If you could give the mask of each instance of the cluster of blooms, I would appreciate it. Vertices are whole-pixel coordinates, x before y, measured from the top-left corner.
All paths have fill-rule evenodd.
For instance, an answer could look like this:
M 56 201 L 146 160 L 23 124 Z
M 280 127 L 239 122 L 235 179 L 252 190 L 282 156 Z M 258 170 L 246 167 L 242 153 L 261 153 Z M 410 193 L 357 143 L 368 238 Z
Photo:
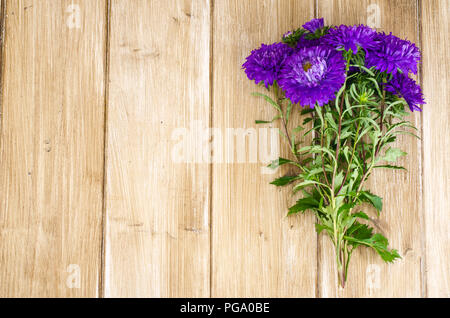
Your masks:
M 294 46 L 283 43 L 276 43 L 269 45 L 263 45 L 259 48 L 251 52 L 243 66 L 249 79 L 254 81 L 258 84 L 263 82 L 266 87 L 273 85 L 275 81 L 284 91 L 286 96 L 294 104 L 298 103 L 302 106 L 323 106 L 335 98 L 337 92 L 344 83 L 349 70 L 348 63 L 342 54 L 343 50 L 356 54 L 359 50 L 363 50 L 365 54 L 365 67 L 374 69 L 389 75 L 387 83 L 379 83 L 385 86 L 386 91 L 406 100 L 411 110 L 421 110 L 419 104 L 425 104 L 420 86 L 412 79 L 408 77 L 409 73 L 417 74 L 417 65 L 420 60 L 420 53 L 418 48 L 409 41 L 401 39 L 391 34 L 379 33 L 367 26 L 363 25 L 329 27 L 325 26 L 323 18 L 312 20 L 303 25 L 303 31 L 290 31 L 283 36 L 283 40 L 298 34 Z

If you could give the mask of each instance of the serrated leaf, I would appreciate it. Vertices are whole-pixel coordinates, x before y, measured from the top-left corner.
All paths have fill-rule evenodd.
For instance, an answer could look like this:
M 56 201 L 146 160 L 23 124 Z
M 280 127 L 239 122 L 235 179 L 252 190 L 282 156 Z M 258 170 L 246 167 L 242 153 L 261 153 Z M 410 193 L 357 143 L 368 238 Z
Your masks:
M 369 216 L 365 213 L 361 211 L 353 214 L 352 215 L 352 216 L 360 218 L 367 220 L 371 219 L 369 217 Z
M 347 203 L 342 205 L 338 210 L 338 215 L 342 213 L 350 211 L 356 204 L 357 203 L 352 202 L 351 203 Z
M 372 235 L 373 229 L 366 224 L 358 223 L 360 222 L 356 222 L 348 229 L 347 234 L 357 239 L 367 239 L 371 237 Z
M 390 162 L 395 162 L 399 157 L 404 156 L 408 153 L 402 151 L 401 149 L 395 148 L 389 148 L 385 153 L 385 155 L 380 159 Z
M 345 237 L 348 241 L 354 244 L 360 245 L 364 245 L 373 248 L 381 257 L 385 262 L 392 262 L 396 259 L 402 257 L 398 253 L 398 251 L 394 249 L 390 250 L 388 248 L 388 240 L 381 234 L 377 233 L 369 238 L 361 239 L 356 238 L 352 236 L 350 237 Z
M 294 206 L 290 207 L 289 210 L 288 215 L 294 214 L 299 212 L 303 212 L 309 209 L 311 209 L 318 208 L 320 203 L 318 201 L 311 197 L 307 197 L 305 198 L 299 199 Z
M 382 208 L 382 198 L 369 192 L 370 191 L 361 191 L 360 194 L 359 199 L 364 202 L 367 202 L 374 206 L 378 212 L 381 212 Z
M 298 179 L 298 176 L 285 176 L 278 178 L 271 182 L 269 183 L 278 186 L 283 186 L 288 184 L 297 179 Z
M 319 234 L 324 230 L 330 230 L 332 229 L 327 226 L 322 224 L 316 223 L 315 224 L 315 229 L 317 233 L 318 234 Z

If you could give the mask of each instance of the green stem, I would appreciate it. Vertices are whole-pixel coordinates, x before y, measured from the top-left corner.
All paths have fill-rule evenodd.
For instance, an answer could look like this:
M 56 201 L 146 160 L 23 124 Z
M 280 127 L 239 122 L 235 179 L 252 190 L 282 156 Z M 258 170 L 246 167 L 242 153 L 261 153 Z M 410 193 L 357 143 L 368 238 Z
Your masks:
M 345 285 L 345 258 L 343 254 L 342 238 L 339 232 L 338 221 L 339 223 L 338 214 L 338 208 L 336 207 L 334 197 L 331 204 L 333 212 L 332 216 L 333 222 L 333 242 L 335 247 L 335 251 L 337 270 L 337 274 L 339 283 L 343 288 Z
M 342 238 L 340 238 L 340 240 L 339 249 L 336 249 L 336 255 L 338 256 L 337 260 L 338 270 L 337 274 L 338 278 L 338 281 L 341 287 L 344 289 L 347 278 L 349 264 L 352 251 L 348 251 L 348 244 L 346 240 Z
M 372 151 L 372 156 L 371 161 L 369 167 L 365 173 L 364 174 L 360 182 L 355 199 L 358 195 L 361 190 L 363 185 L 365 181 L 369 175 L 375 163 L 375 158 L 378 154 L 381 148 L 382 143 L 381 142 L 382 139 L 380 135 L 380 139 L 374 144 L 374 148 Z M 382 133 L 383 129 L 383 121 L 385 105 L 385 91 L 383 91 L 383 95 L 381 103 L 380 122 L 380 133 Z
M 357 130 L 355 140 L 355 144 L 354 142 L 352 154 L 347 168 L 346 172 L 340 187 L 337 192 L 336 196 L 339 195 L 339 194 L 343 187 L 346 181 L 353 162 L 353 160 L 355 153 L 357 141 L 359 136 L 360 126 L 360 122 L 358 122 Z
M 335 185 L 335 178 L 337 170 L 338 162 L 339 162 L 340 142 L 341 133 L 342 125 L 342 120 L 343 106 L 345 99 L 345 87 L 343 93 L 342 91 L 342 96 L 340 106 L 339 118 L 338 129 L 337 137 L 336 156 L 336 161 L 334 166 L 332 180 L 331 189 L 332 195 L 334 195 Z
M 279 96 L 279 88 L 277 83 L 275 82 L 273 86 L 274 91 L 275 99 L 280 110 L 280 116 L 285 134 L 286 137 L 289 144 L 289 149 L 290 147 L 291 151 L 296 159 L 298 166 L 304 174 L 306 172 L 301 163 L 301 159 L 299 155 L 294 149 L 292 146 L 292 141 L 287 125 L 286 118 L 283 112 L 283 105 L 282 100 Z M 323 198 L 329 197 L 322 193 L 321 187 L 315 184 L 313 185 Z
M 321 151 L 321 158 L 322 168 L 324 175 L 326 184 L 331 188 L 330 182 L 329 182 L 325 167 L 324 156 L 323 151 Z M 320 143 L 321 149 L 323 146 L 323 135 L 324 137 L 323 131 L 323 127 L 321 131 Z
M 348 273 L 348 269 L 351 257 L 353 250 L 353 248 L 347 252 L 347 260 L 345 270 L 345 280 L 347 279 Z M 346 242 L 346 248 L 347 246 L 347 240 Z

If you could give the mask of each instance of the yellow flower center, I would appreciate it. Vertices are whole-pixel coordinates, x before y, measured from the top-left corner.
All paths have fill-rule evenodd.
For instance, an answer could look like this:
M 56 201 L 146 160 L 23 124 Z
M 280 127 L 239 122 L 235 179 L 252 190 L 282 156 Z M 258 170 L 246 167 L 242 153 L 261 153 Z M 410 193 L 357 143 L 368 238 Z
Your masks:
M 306 73 L 309 69 L 311 69 L 312 66 L 310 62 L 306 62 L 302 65 L 303 67 L 303 69 Z

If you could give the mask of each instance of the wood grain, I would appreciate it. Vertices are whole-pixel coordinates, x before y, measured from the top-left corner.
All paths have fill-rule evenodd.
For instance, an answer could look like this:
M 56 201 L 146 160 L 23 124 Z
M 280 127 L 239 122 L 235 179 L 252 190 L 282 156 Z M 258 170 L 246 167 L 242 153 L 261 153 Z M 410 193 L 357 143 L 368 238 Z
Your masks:
M 24 1 L 7 1 L 6 10 L 3 79 L 3 92 L 0 157 L 0 297 L 93 297 L 98 295 L 100 260 L 103 172 L 104 112 L 105 1 L 77 1 L 80 19 L 75 21 L 69 6 L 73 1 Z M 80 273 L 80 284 L 77 283 L 76 273 Z
M 289 171 L 283 169 L 275 174 L 263 174 L 262 169 L 265 165 L 258 156 L 258 162 L 252 163 L 249 154 L 262 149 L 250 149 L 248 136 L 246 152 L 233 151 L 234 161 L 227 163 L 215 163 L 213 169 L 212 248 L 212 297 L 314 297 L 316 289 L 316 238 L 314 228 L 314 219 L 310 214 L 286 218 L 287 210 L 295 201 L 291 198 L 289 189 L 279 189 L 268 183 Z M 250 95 L 251 92 L 259 90 L 254 83 L 247 79 L 241 66 L 249 52 L 263 43 L 270 43 L 280 41 L 282 34 L 299 26 L 314 16 L 314 1 L 292 1 L 288 0 L 268 1 L 232 0 L 228 1 L 216 1 L 214 6 L 213 79 L 213 125 L 225 134 L 226 128 L 259 129 L 253 122 L 258 119 L 269 119 L 276 115 L 270 105 Z M 245 154 L 245 163 L 238 163 L 238 156 Z M 231 139 L 223 146 L 231 149 Z M 265 140 L 258 143 L 260 148 L 267 144 Z M 258 129 L 254 135 L 263 137 Z M 283 152 L 282 156 L 288 156 L 288 152 Z M 238 143 L 237 136 L 232 142 Z M 299 108 L 294 113 L 299 114 Z
M 0 297 L 413 297 L 450 297 L 449 237 L 450 139 L 446 131 L 450 125 L 449 62 L 449 0 L 179 0 L 175 1 L 155 0 L 63 0 L 57 1 L 3 0 L 0 8 L 2 41 L 1 68 L 0 185 Z M 423 113 L 413 113 L 410 118 L 421 130 L 421 141 L 405 135 L 395 145 L 409 153 L 401 162 L 409 171 L 375 171 L 366 187 L 383 197 L 384 209 L 379 219 L 372 213 L 376 229 L 390 238 L 390 246 L 398 249 L 403 258 L 392 265 L 384 264 L 375 252 L 361 247 L 352 257 L 346 290 L 337 288 L 334 252 L 327 238 L 316 235 L 311 214 L 286 218 L 286 209 L 295 202 L 288 187 L 279 189 L 268 183 L 277 177 L 295 172 L 285 168 L 268 175 L 261 158 L 269 142 L 260 127 L 280 128 L 279 124 L 256 126 L 254 119 L 271 119 L 275 113 L 267 103 L 249 94 L 254 91 L 265 92 L 247 79 L 241 67 L 250 51 L 261 44 L 279 41 L 283 33 L 313 18 L 315 14 L 329 24 L 366 23 L 422 45 L 421 75 L 426 101 Z M 228 140 L 228 127 L 238 134 L 247 131 L 247 149 L 238 152 L 238 136 Z M 281 157 L 290 156 L 280 137 Z M 301 120 L 298 109 L 294 111 L 291 125 Z M 256 137 L 256 148 L 248 149 L 252 137 Z M 226 158 L 234 143 L 233 159 Z M 256 160 L 248 155 L 257 152 Z
M 449 70 L 450 66 L 449 29 L 450 8 L 449 1 L 421 1 L 423 57 L 423 74 L 424 92 L 427 103 L 424 108 L 423 115 L 424 193 L 424 206 L 426 246 L 426 267 L 427 297 L 450 297 L 450 269 L 449 265 L 450 249 L 450 239 L 449 235 L 450 221 L 450 197 L 449 193 L 450 185 L 450 168 L 449 164 L 450 152 L 450 139 L 448 135 L 448 129 L 450 125 L 450 96 L 449 91 L 450 79 Z
M 189 136 L 194 133 L 192 126 L 195 121 L 202 121 L 207 127 L 209 120 L 210 5 L 208 0 L 158 1 L 134 1 L 116 0 L 111 2 L 110 62 L 110 76 L 107 143 L 106 190 L 105 284 L 104 291 L 106 297 L 209 297 L 209 164 L 178 162 L 178 153 L 174 154 L 178 142 L 180 129 L 187 128 L 187 151 L 199 149 L 198 140 Z
M 376 218 L 376 213 L 372 211 L 373 223 L 375 230 L 382 233 L 389 239 L 390 247 L 398 249 L 402 259 L 393 264 L 385 264 L 375 251 L 364 248 L 360 248 L 353 253 L 348 275 L 348 282 L 344 290 L 338 288 L 335 270 L 335 258 L 330 240 L 323 236 L 320 241 L 320 258 L 321 270 L 320 275 L 321 297 L 420 297 L 422 293 L 422 279 L 421 264 L 423 256 L 421 231 L 423 218 L 421 185 L 421 141 L 410 136 L 403 136 L 397 140 L 394 146 L 402 149 L 409 154 L 398 162 L 408 170 L 398 171 L 377 169 L 370 177 L 366 185 L 371 191 L 383 198 L 383 210 L 380 217 Z M 324 17 L 327 24 L 368 24 L 416 43 L 418 42 L 417 11 L 416 2 L 407 0 L 391 1 L 384 0 L 370 1 L 349 0 L 345 1 L 333 1 L 319 1 L 318 15 Z M 409 118 L 417 127 L 421 128 L 420 113 L 413 113 Z

